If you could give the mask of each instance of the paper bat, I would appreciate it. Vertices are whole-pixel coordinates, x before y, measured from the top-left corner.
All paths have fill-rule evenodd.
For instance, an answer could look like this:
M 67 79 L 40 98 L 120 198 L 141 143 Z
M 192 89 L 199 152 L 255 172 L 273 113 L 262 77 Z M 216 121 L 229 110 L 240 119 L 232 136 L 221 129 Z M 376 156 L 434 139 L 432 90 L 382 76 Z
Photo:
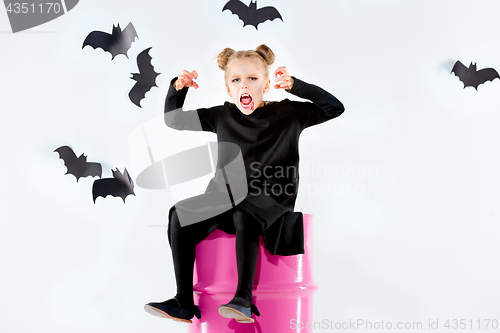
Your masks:
M 92 189 L 93 198 L 94 204 L 98 196 L 100 196 L 104 198 L 109 195 L 116 197 L 120 196 L 125 204 L 125 199 L 129 194 L 135 195 L 134 190 L 134 184 L 126 168 L 124 169 L 124 173 L 121 173 L 117 167 L 116 171 L 112 170 L 113 178 L 109 178 L 99 179 L 94 181 Z
M 111 53 L 113 60 L 116 55 L 120 54 L 124 54 L 128 58 L 127 52 L 130 48 L 133 41 L 134 42 L 136 37 L 138 38 L 136 31 L 132 23 L 129 23 L 123 31 L 121 29 L 119 23 L 116 28 L 113 24 L 112 34 L 100 31 L 92 31 L 86 38 L 83 43 L 82 50 L 85 46 L 90 45 L 95 49 L 99 47 L 105 51 Z
M 486 82 L 487 81 L 492 81 L 496 78 L 500 78 L 499 74 L 496 70 L 492 68 L 488 68 L 477 70 L 476 63 L 471 63 L 468 68 L 459 61 L 457 61 L 452 68 L 451 73 L 454 73 L 464 84 L 464 88 L 468 86 L 473 86 L 477 90 L 478 85 Z
M 238 16 L 243 22 L 244 26 L 251 25 L 255 27 L 256 29 L 259 24 L 269 20 L 273 21 L 273 20 L 278 18 L 283 21 L 282 17 L 275 7 L 270 6 L 257 9 L 257 5 L 256 0 L 251 2 L 248 6 L 238 0 L 231 0 L 227 2 L 222 11 L 229 10 L 234 14 Z
M 129 93 L 129 97 L 132 102 L 137 106 L 141 107 L 140 102 L 145 96 L 145 95 L 153 86 L 157 86 L 155 81 L 157 76 L 161 73 L 156 73 L 151 63 L 152 57 L 148 54 L 151 47 L 141 52 L 137 57 L 137 61 L 139 73 L 133 73 L 131 78 L 137 82 L 133 87 Z
M 78 183 L 79 178 L 84 177 L 90 176 L 94 177 L 96 176 L 101 177 L 102 173 L 102 169 L 101 164 L 93 162 L 87 162 L 87 157 L 83 154 L 77 157 L 73 150 L 68 146 L 62 146 L 53 151 L 58 153 L 60 158 L 64 161 L 64 163 L 67 168 L 66 174 L 70 173 L 74 175 Z

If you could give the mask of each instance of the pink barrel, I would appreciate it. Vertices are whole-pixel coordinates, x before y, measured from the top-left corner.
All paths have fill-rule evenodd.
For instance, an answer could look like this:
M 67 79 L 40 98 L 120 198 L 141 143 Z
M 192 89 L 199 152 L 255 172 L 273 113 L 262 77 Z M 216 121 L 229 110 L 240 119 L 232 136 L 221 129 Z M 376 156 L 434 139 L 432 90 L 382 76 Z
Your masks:
M 189 333 L 219 333 L 288 332 L 292 327 L 294 332 L 307 332 L 298 328 L 298 322 L 313 322 L 313 296 L 317 288 L 313 280 L 313 268 L 312 215 L 304 214 L 304 228 L 305 254 L 290 256 L 283 256 L 271 255 L 265 249 L 261 238 L 260 250 L 255 277 L 253 294 L 255 305 L 260 309 L 261 317 L 253 316 L 255 323 L 239 323 L 234 319 L 224 318 L 218 314 L 218 307 L 230 301 L 234 294 L 237 284 L 237 275 L 235 251 L 235 236 L 227 234 L 219 230 L 213 232 L 197 246 L 194 279 L 195 301 L 200 308 L 202 315 L 201 321 L 194 317 L 193 323 L 189 325 Z

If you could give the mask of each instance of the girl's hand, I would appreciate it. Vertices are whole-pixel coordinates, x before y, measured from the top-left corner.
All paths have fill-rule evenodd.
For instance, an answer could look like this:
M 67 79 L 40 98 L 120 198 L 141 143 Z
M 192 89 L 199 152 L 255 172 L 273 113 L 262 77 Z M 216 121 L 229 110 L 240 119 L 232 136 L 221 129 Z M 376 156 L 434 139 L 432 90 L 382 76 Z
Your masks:
M 289 90 L 292 88 L 293 84 L 293 78 L 289 75 L 287 70 L 286 67 L 278 67 L 274 72 L 274 76 L 276 77 L 275 81 L 276 83 L 274 86 L 275 89 L 284 89 Z
M 198 78 L 198 73 L 194 70 L 190 72 L 184 69 L 183 74 L 179 75 L 177 79 L 174 83 L 174 87 L 175 87 L 177 91 L 185 87 L 192 87 L 196 89 L 200 86 L 193 80 Z

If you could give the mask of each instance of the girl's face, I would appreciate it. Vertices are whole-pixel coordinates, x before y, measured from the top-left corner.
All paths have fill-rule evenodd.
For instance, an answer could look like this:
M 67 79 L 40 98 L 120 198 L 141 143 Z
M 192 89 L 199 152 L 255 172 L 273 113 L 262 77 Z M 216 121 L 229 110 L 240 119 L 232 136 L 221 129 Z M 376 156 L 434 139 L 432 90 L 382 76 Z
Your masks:
M 232 97 L 233 101 L 241 112 L 248 115 L 252 113 L 255 109 L 264 105 L 263 94 L 270 90 L 270 80 L 266 78 L 259 68 L 255 60 L 249 59 L 233 59 L 230 64 L 226 85 L 228 94 Z

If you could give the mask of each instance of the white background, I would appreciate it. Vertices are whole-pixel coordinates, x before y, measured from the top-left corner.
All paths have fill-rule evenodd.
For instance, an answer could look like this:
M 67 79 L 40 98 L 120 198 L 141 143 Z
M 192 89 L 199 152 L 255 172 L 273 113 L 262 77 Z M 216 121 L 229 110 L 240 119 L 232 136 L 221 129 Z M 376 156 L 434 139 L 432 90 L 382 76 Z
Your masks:
M 142 308 L 145 303 L 173 297 L 175 287 L 171 256 L 165 234 L 168 208 L 173 204 L 167 192 L 135 188 L 136 196 L 98 198 L 94 205 L 91 194 L 93 179 L 65 175 L 66 168 L 53 150 L 65 144 L 103 165 L 103 177 L 111 177 L 111 169 L 127 167 L 135 178 L 127 143 L 130 133 L 142 123 L 162 113 L 167 83 L 184 69 L 198 70 L 200 88 L 188 94 L 187 107 L 203 107 L 221 104 L 229 98 L 224 91 L 223 72 L 217 68 L 215 57 L 223 48 L 248 49 L 266 42 L 278 56 L 272 69 L 286 65 L 291 74 L 329 90 L 345 104 L 345 114 L 331 121 L 305 130 L 301 137 L 301 189 L 295 210 L 314 215 L 314 241 L 315 281 L 319 287 L 314 300 L 314 320 L 345 321 L 363 319 L 378 322 L 430 321 L 452 319 L 500 319 L 499 257 L 500 243 L 500 149 L 500 80 L 466 88 L 450 71 L 455 60 L 500 69 L 500 4 L 496 1 L 312 1 L 258 0 L 259 7 L 272 5 L 279 9 L 285 21 L 267 21 L 256 28 L 246 25 L 228 11 L 220 12 L 226 1 L 108 1 L 82 0 L 74 9 L 58 19 L 24 32 L 12 34 L 6 12 L 0 10 L 1 70 L 0 106 L 2 174 L 0 242 L 0 331 L 5 332 L 147 332 L 186 331 L 183 324 L 150 316 Z M 111 62 L 111 54 L 88 46 L 82 49 L 83 40 L 92 30 L 110 31 L 114 23 L 124 27 L 132 21 L 140 37 L 125 56 L 119 55 Z M 135 57 L 150 46 L 159 88 L 152 88 L 138 109 L 126 96 L 135 82 L 128 77 L 137 70 Z M 276 100 L 292 97 L 284 91 L 271 91 L 265 99 Z

